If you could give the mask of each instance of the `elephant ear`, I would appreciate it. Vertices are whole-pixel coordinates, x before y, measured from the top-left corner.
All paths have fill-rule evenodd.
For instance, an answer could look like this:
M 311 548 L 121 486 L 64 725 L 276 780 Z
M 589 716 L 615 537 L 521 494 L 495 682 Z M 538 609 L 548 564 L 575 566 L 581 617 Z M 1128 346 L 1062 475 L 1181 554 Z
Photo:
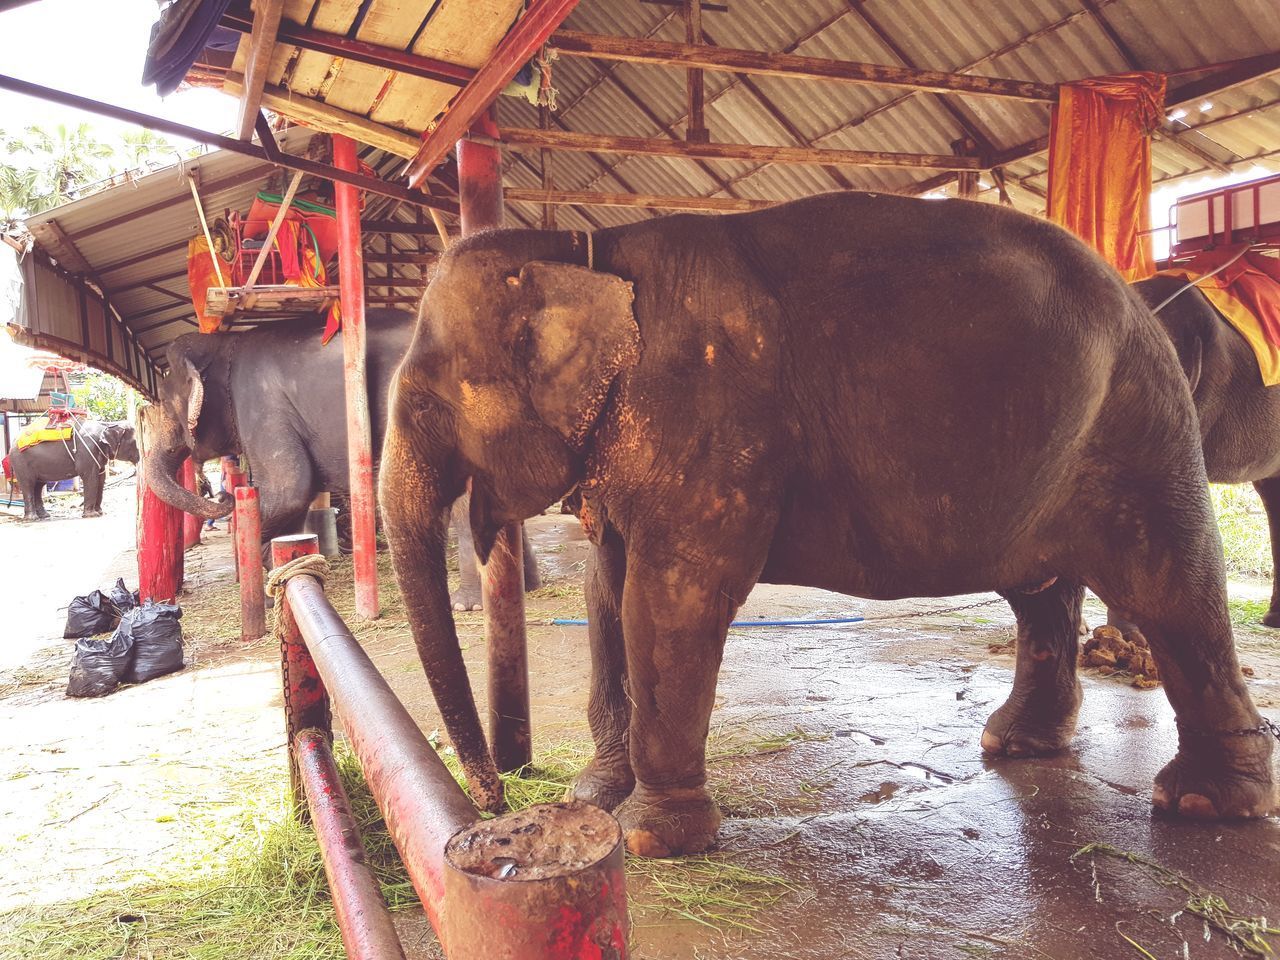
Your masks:
M 560 434 L 572 446 L 579 449 L 603 406 L 614 377 L 640 360 L 641 339 L 632 308 L 634 297 L 631 284 L 613 275 L 570 264 L 536 261 L 526 264 L 517 278 L 521 307 L 528 322 L 530 347 L 529 364 L 530 400 L 541 420 Z

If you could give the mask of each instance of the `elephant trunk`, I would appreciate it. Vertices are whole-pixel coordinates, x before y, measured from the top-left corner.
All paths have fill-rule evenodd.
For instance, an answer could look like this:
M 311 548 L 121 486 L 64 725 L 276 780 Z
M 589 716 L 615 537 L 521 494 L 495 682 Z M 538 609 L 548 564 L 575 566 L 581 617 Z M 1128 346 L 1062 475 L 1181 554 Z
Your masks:
M 179 466 L 188 453 L 184 448 L 173 450 L 166 449 L 150 453 L 145 457 L 144 478 L 149 488 L 164 502 L 185 512 L 206 520 L 217 519 L 228 515 L 234 507 L 234 502 L 220 503 L 208 500 L 189 490 L 177 481 L 176 476 Z
M 446 729 L 464 769 L 471 798 L 480 809 L 496 813 L 503 809 L 503 788 L 482 728 L 453 619 L 445 561 L 448 513 L 447 498 L 415 468 L 395 455 L 397 443 L 389 441 L 383 457 L 381 508 L 398 583 L 405 602 L 417 649 Z M 408 502 L 404 490 L 413 488 L 425 495 Z M 413 487 L 407 486 L 401 471 L 413 472 Z

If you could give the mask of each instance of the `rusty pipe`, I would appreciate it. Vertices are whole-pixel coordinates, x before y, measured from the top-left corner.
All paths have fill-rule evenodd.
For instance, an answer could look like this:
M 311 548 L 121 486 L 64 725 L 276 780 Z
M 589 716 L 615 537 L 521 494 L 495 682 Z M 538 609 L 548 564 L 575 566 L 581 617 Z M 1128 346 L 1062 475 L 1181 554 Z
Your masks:
M 329 603 L 320 584 L 313 577 L 301 576 L 288 580 L 285 593 L 291 615 L 305 641 L 346 734 L 433 928 L 443 937 L 444 847 L 452 835 L 479 818 L 476 810 L 399 700 Z
M 313 825 L 318 841 L 338 924 L 348 960 L 404 960 L 404 953 L 377 880 L 367 861 L 366 851 L 346 793 L 341 783 L 326 731 L 310 728 L 300 732 L 293 743 Z

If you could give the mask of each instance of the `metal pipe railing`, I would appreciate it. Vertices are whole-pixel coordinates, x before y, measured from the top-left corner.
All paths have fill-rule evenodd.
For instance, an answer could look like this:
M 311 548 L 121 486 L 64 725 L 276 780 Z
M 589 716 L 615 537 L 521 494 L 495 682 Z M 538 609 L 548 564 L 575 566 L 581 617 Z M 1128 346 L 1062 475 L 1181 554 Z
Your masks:
M 626 960 L 629 926 L 626 907 L 622 836 L 618 823 L 604 811 L 581 803 L 544 804 L 481 823 L 477 810 L 327 599 L 320 579 L 301 573 L 288 579 L 278 602 L 290 750 L 295 786 L 308 797 L 314 821 L 321 817 L 310 794 L 315 790 L 298 747 L 315 751 L 317 740 L 327 745 L 329 706 L 340 722 L 430 922 L 451 960 L 588 960 Z M 314 534 L 274 539 L 271 546 L 277 567 L 296 556 L 318 552 Z M 345 845 L 348 834 L 316 826 L 322 846 Z M 331 849 L 325 855 L 341 865 L 351 860 L 343 851 Z

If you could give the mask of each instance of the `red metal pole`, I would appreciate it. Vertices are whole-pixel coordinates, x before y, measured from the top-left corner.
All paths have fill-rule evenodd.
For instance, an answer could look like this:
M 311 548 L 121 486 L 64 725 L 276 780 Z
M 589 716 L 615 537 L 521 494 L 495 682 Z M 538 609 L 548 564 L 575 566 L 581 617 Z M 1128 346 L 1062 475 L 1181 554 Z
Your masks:
M 281 659 L 286 728 L 286 737 L 292 794 L 297 812 L 302 816 L 308 811 L 295 749 L 296 736 L 304 729 L 320 730 L 332 741 L 332 721 L 329 697 L 300 632 L 286 596 L 280 600 L 278 608 L 278 632 L 281 644 Z M 313 533 L 276 537 L 271 543 L 273 568 L 278 568 L 297 557 L 319 553 L 318 538 Z
M 304 785 L 312 825 L 318 840 L 338 925 L 348 960 L 404 960 L 404 952 L 382 895 L 379 883 L 369 865 L 359 829 L 332 755 L 329 734 L 321 730 L 305 729 L 294 741 L 298 767 Z
M 356 615 L 368 619 L 376 618 L 379 614 L 371 428 L 366 377 L 366 344 L 364 276 L 358 190 L 347 184 L 335 181 L 335 196 L 339 238 L 339 277 L 346 400 L 355 601 Z M 355 143 L 350 138 L 336 134 L 332 136 L 335 167 L 353 172 L 357 170 Z
M 453 837 L 446 848 L 445 890 L 447 903 L 445 939 L 450 957 L 495 960 L 623 960 L 628 956 L 628 920 L 622 832 L 616 820 L 599 808 L 580 802 L 538 805 L 466 828 Z M 565 849 L 559 849 L 560 838 L 573 838 Z
M 228 495 L 234 497 L 234 491 L 240 487 L 247 485 L 248 479 L 246 473 L 240 470 L 238 458 L 232 457 L 222 457 L 222 469 L 224 476 L 224 486 Z M 239 582 L 239 561 L 236 532 L 236 519 L 234 509 L 229 518 L 229 530 L 231 537 L 235 580 Z
M 170 602 L 175 599 L 183 581 L 184 568 L 182 511 L 165 503 L 159 499 L 144 481 L 137 484 L 137 508 L 136 536 L 140 599 Z M 139 410 L 139 431 L 144 457 L 147 452 L 147 442 L 155 428 L 151 424 L 155 407 L 145 407 Z M 180 470 L 175 477 L 181 481 L 182 475 Z
M 440 933 L 444 906 L 444 848 L 450 837 L 479 818 L 478 813 L 429 742 L 327 600 L 320 584 L 313 577 L 299 576 L 288 581 L 285 592 L 289 610 L 307 646 L 348 739 L 433 927 Z
M 490 745 L 499 771 L 512 771 L 530 763 L 532 758 L 522 558 L 521 527 L 519 523 L 506 525 L 499 534 L 488 563 L 482 571 L 482 595 L 485 613 L 489 676 Z M 466 236 L 481 229 L 502 227 L 503 201 L 499 148 L 494 145 L 498 133 L 492 106 L 474 124 L 470 132 L 487 139 L 484 143 L 466 139 L 458 141 L 457 150 L 462 234 Z
M 183 544 L 185 550 L 201 543 L 201 530 L 203 522 L 201 518 L 192 514 L 184 514 L 183 523 Z M 190 492 L 199 494 L 196 482 L 196 468 L 193 458 L 188 457 L 183 463 L 182 472 L 183 484 Z
M 235 490 L 235 544 L 240 587 L 242 628 L 240 640 L 247 642 L 261 638 L 266 632 L 266 622 L 263 589 L 260 516 L 258 489 L 243 485 Z

